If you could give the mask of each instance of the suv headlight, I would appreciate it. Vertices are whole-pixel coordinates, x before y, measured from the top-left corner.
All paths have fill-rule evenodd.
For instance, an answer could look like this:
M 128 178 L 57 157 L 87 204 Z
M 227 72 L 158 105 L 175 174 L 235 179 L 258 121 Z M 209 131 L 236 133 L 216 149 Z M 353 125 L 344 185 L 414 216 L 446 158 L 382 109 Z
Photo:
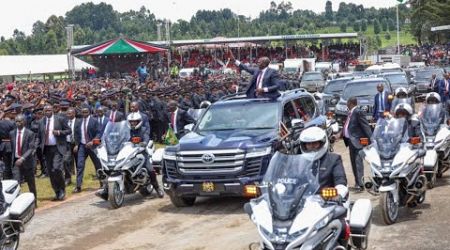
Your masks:
M 246 154 L 246 158 L 258 157 L 267 155 L 271 153 L 272 148 L 270 147 L 265 147 L 261 148 L 256 148 L 248 149 Z
M 339 111 L 343 112 L 347 112 L 347 108 L 348 109 L 346 105 L 340 104 L 338 103 L 336 106 L 336 110 Z

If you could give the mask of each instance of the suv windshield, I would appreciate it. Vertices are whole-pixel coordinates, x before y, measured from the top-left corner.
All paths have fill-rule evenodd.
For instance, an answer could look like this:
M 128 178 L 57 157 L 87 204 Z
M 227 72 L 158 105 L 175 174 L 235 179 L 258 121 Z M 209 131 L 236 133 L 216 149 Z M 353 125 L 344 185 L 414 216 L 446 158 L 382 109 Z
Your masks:
M 319 80 L 323 80 L 323 77 L 321 73 L 305 73 L 302 77 L 302 81 L 308 81 Z
M 197 132 L 206 131 L 228 130 L 245 129 L 272 129 L 277 127 L 279 119 L 278 120 L 279 112 L 279 105 L 275 102 L 266 103 L 258 102 L 250 102 L 246 103 L 228 103 L 225 105 L 215 105 L 210 107 L 199 122 L 197 128 Z
M 346 100 L 353 96 L 356 97 L 363 97 L 367 96 L 373 98 L 377 93 L 377 87 L 376 87 L 379 82 L 372 81 L 368 81 L 366 82 L 360 82 L 350 83 L 346 85 L 343 91 L 343 99 Z M 386 82 L 381 82 L 384 86 L 385 90 L 390 91 Z
M 388 79 L 391 84 L 392 88 L 395 89 L 398 87 L 408 87 L 408 81 L 405 75 L 403 74 L 394 74 L 390 75 L 386 75 L 385 78 Z
M 442 79 L 443 73 L 442 75 L 442 70 L 436 69 L 432 70 L 425 70 L 417 71 L 414 79 L 417 81 L 418 80 L 425 80 L 427 81 L 431 79 L 432 75 L 432 74 L 436 74 L 436 75 L 438 79 Z
M 343 91 L 344 88 L 346 84 L 350 79 L 339 79 L 330 81 L 329 82 L 324 89 L 324 93 L 329 94 L 337 93 Z

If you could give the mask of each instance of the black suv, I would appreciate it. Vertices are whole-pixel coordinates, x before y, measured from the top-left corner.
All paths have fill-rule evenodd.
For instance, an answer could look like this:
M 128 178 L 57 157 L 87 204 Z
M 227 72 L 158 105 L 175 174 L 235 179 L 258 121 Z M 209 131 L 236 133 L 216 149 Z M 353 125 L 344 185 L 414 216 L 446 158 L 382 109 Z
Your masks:
M 289 128 L 294 124 L 312 125 L 324 118 L 319 113 L 314 97 L 303 89 L 297 89 L 282 93 L 278 99 L 272 100 L 263 98 L 251 99 L 239 96 L 225 98 L 211 105 L 201 116 L 191 132 L 182 137 L 177 145 L 165 147 L 162 163 L 163 185 L 165 191 L 175 206 L 192 206 L 197 196 L 246 196 L 246 189 L 260 182 L 264 175 L 274 150 L 274 142 L 278 137 L 280 122 L 282 122 Z
M 347 82 L 344 89 L 340 99 L 335 108 L 335 113 L 336 119 L 339 124 L 343 125 L 346 119 L 348 111 L 347 105 L 347 100 L 351 97 L 356 97 L 358 101 L 358 105 L 365 114 L 368 121 L 372 121 L 373 113 L 374 99 L 377 92 L 377 84 L 382 83 L 384 86 L 384 90 L 392 93 L 392 89 L 390 83 L 386 79 L 382 78 L 373 78 L 370 77 L 366 78 L 357 79 Z

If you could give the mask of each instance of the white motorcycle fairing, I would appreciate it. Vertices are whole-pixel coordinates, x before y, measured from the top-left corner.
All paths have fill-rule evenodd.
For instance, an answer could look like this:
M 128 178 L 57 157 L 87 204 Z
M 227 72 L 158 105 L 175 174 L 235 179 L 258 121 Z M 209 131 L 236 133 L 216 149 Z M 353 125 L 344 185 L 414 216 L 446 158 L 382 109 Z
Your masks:
M 432 149 L 434 150 L 427 150 L 424 159 L 424 167 L 428 168 L 428 169 L 432 168 L 436 165 L 438 158 L 438 156 L 436 150 Z
M 19 195 L 20 191 L 20 186 L 16 180 L 4 180 L 2 181 L 3 193 L 4 197 L 7 204 L 11 204 L 18 195 Z

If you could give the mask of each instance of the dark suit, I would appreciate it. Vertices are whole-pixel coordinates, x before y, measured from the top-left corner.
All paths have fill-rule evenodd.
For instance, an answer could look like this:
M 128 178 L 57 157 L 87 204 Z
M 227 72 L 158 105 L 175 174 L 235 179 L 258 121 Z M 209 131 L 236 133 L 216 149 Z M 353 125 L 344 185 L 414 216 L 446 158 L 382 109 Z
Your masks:
M 439 93 L 439 87 L 440 81 L 437 77 L 435 78 L 430 80 L 430 82 L 429 86 L 433 92 Z
M 380 102 L 380 92 L 379 92 L 375 95 L 374 102 L 373 113 L 373 117 L 375 121 L 379 119 L 380 117 L 383 118 L 384 116 L 383 112 L 387 111 L 389 112 L 391 108 L 389 100 L 388 101 L 389 93 L 385 91 L 382 93 L 384 94 L 382 100 L 383 98 L 383 103 Z M 382 108 L 383 106 L 383 111 L 381 114 L 379 111 L 381 106 Z
M 176 120 L 175 125 L 176 125 L 176 129 L 174 129 L 177 138 L 181 138 L 185 133 L 184 129 L 185 125 L 191 124 L 195 124 L 195 119 L 185 111 L 179 108 L 178 108 L 174 115 L 174 119 Z M 168 115 L 169 124 L 173 129 L 172 119 L 171 121 L 172 113 L 169 112 Z
M 363 146 L 360 142 L 360 138 L 366 138 L 370 139 L 372 135 L 372 132 L 368 122 L 363 112 L 356 106 L 353 111 L 348 117 L 343 129 L 344 137 L 344 142 L 347 147 L 349 147 L 351 163 L 356 185 L 363 187 L 362 178 L 364 174 L 364 168 L 363 161 L 359 153 Z M 345 134 L 345 126 L 348 121 L 347 130 L 348 135 Z
M 268 67 L 263 75 L 262 84 L 262 88 L 267 89 L 260 97 L 264 97 L 275 99 L 280 96 L 279 89 L 280 85 L 279 80 L 279 76 L 277 71 Z M 261 71 L 259 68 L 250 68 L 240 62 L 239 68 L 253 75 L 252 79 L 249 86 L 246 91 L 247 98 L 255 98 L 260 96 L 256 95 L 256 91 L 258 82 L 257 81 Z
M 75 118 L 72 120 L 68 120 L 68 124 L 71 130 L 71 135 L 67 136 L 67 140 L 68 150 L 66 157 L 65 170 L 65 179 L 67 180 L 71 180 L 71 176 L 73 172 L 74 174 L 74 170 L 76 167 L 77 153 L 73 152 L 75 146 L 76 146 L 74 137 L 75 133 L 75 129 L 78 125 L 79 119 Z
M 55 145 L 46 145 L 46 137 L 47 135 L 46 130 L 48 118 L 46 117 L 43 118 L 40 124 L 39 133 L 39 148 L 43 150 L 46 163 L 47 169 L 50 179 L 52 186 L 57 196 L 62 192 L 65 193 L 64 166 L 64 157 L 67 153 L 67 140 L 66 142 L 67 135 L 71 134 L 71 129 L 68 127 L 67 122 L 64 117 L 56 115 L 52 115 L 53 123 L 53 130 L 50 128 L 48 132 L 53 136 L 53 131 L 59 131 L 59 135 L 54 135 L 56 141 Z
M 46 163 L 44 157 L 42 148 L 38 147 L 36 151 L 36 155 L 38 160 L 41 167 L 41 174 L 46 175 L 47 175 L 47 170 Z M 36 135 L 40 135 L 39 134 L 40 123 L 42 122 L 42 118 L 40 119 L 36 119 L 31 122 L 31 129 Z
M 313 166 L 313 173 L 316 177 L 318 169 L 319 177 L 320 188 L 333 187 L 338 185 L 342 185 L 347 186 L 347 181 L 345 172 L 341 156 L 337 154 L 328 152 L 317 162 L 320 163 Z
M 105 116 L 100 117 L 96 116 L 95 119 L 96 119 L 98 123 L 99 129 L 100 138 L 102 137 L 104 130 L 109 120 L 109 117 L 108 117 L 104 115 Z
M 1 138 L 0 147 L 0 160 L 4 161 L 5 166 L 4 175 L 4 179 L 12 179 L 13 177 L 12 168 L 11 161 L 12 163 L 11 154 L 11 149 L 10 138 L 9 133 L 16 128 L 15 122 L 10 120 L 0 120 L 0 140 Z
M 21 155 L 16 155 L 16 148 L 19 144 L 17 140 L 18 139 L 17 135 L 17 128 L 10 132 L 10 136 L 12 152 L 11 157 L 13 159 L 11 163 L 13 167 L 13 173 L 14 179 L 20 183 L 22 176 L 27 183 L 30 191 L 37 197 L 35 181 L 35 175 L 34 177 L 36 163 L 35 154 L 38 142 L 36 138 L 34 133 L 30 130 L 25 128 L 21 133 L 21 137 L 20 148 Z M 15 167 L 14 165 L 18 158 L 23 158 L 23 164 L 19 167 Z
M 96 170 L 101 169 L 101 164 L 93 149 L 86 147 L 86 144 L 90 142 L 95 138 L 100 139 L 100 127 L 98 121 L 95 117 L 91 116 L 87 122 L 86 129 L 86 137 L 84 142 L 82 142 L 82 135 L 84 132 L 84 118 L 80 119 L 75 128 L 75 133 L 74 135 L 75 143 L 78 147 L 77 156 L 77 166 L 76 164 L 77 172 L 77 187 L 81 188 L 83 180 L 85 165 L 86 160 L 89 155 L 93 163 Z
M 126 119 L 124 113 L 119 111 L 114 111 L 110 110 L 112 111 L 108 111 L 105 116 L 108 118 L 109 118 L 110 121 L 114 122 L 118 122 L 122 121 Z M 114 114 L 112 113 L 115 112 Z

